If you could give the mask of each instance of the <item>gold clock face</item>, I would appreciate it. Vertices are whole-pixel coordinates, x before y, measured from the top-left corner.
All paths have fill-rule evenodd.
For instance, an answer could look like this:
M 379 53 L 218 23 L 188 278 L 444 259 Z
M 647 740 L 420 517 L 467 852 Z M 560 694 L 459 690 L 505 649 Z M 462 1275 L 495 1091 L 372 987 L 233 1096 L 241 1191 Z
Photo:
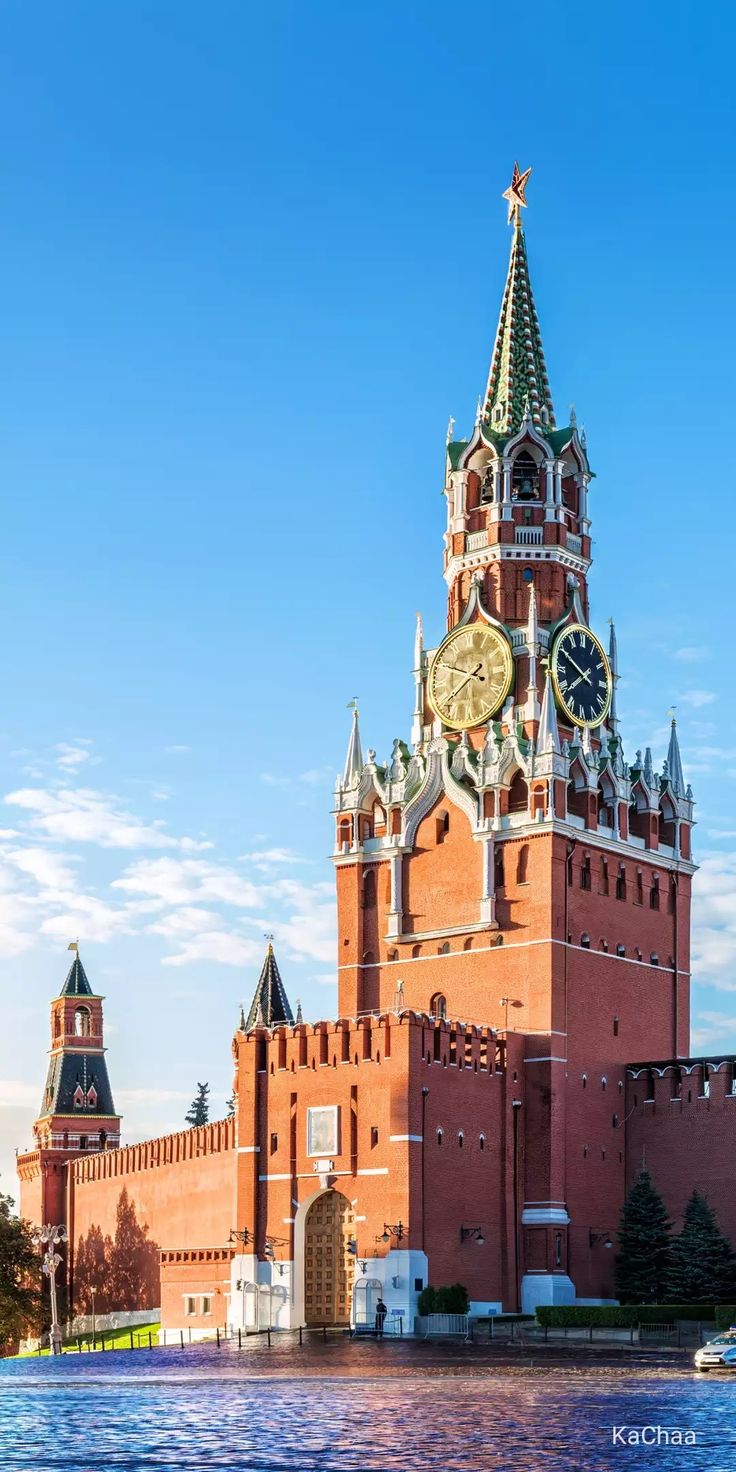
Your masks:
M 509 642 L 499 630 L 485 623 L 475 622 L 456 629 L 449 634 L 435 655 L 429 671 L 428 698 L 433 711 L 446 726 L 455 730 L 464 730 L 484 724 L 503 704 L 509 692 L 513 677 L 513 658 Z
M 607 658 L 600 643 L 590 630 L 580 624 L 572 624 L 563 629 L 555 641 L 550 661 L 553 684 L 558 703 L 569 720 L 580 727 L 591 727 L 599 725 L 609 712 L 612 692 L 612 678 Z

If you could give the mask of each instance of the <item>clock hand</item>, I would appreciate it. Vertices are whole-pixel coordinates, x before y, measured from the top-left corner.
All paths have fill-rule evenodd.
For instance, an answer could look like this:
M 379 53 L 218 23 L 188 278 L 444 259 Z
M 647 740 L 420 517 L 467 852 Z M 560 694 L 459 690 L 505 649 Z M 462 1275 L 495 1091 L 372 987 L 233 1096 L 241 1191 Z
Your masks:
M 584 671 L 567 652 L 563 647 L 562 652 L 564 656 L 578 673 L 580 677 L 585 679 L 588 684 L 592 684 L 589 674 Z
M 479 676 L 479 672 L 482 667 L 480 662 L 474 670 L 468 673 L 448 698 L 448 703 L 454 701 L 464 687 L 468 683 L 474 678 L 484 679 L 484 676 Z
M 580 682 L 582 676 L 578 676 L 576 679 L 564 692 L 566 697 L 571 693 Z
M 469 673 L 472 678 L 481 667 L 480 665 L 477 666 L 475 672 L 468 672 L 463 668 L 451 665 L 446 665 L 445 668 L 457 673 L 464 675 Z M 485 676 L 481 675 L 477 675 L 477 678 L 484 680 Z

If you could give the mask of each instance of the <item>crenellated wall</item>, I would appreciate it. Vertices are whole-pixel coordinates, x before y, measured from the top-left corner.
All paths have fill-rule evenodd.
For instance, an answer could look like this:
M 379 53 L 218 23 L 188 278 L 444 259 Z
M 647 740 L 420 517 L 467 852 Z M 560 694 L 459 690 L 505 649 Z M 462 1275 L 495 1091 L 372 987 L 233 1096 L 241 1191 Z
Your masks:
M 721 1228 L 736 1245 L 736 1193 L 732 1190 L 733 1164 L 736 1154 L 736 1056 L 701 1058 L 639 1065 L 629 1070 L 627 1081 L 626 1178 L 630 1187 L 643 1163 L 647 1167 L 676 1227 L 680 1224 L 685 1205 L 694 1188 L 706 1196 L 716 1211 Z

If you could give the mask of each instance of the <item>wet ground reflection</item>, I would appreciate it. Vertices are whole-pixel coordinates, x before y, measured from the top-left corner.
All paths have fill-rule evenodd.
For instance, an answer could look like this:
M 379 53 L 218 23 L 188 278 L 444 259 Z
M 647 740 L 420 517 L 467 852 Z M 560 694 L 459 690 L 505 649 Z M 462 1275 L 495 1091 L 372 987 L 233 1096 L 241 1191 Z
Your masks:
M 736 1472 L 736 1380 L 695 1376 L 686 1360 L 655 1360 L 638 1355 L 576 1365 L 570 1361 L 463 1345 L 448 1349 L 417 1344 L 346 1343 L 338 1339 L 299 1347 L 290 1337 L 277 1340 L 269 1351 L 264 1340 L 252 1341 L 242 1350 L 212 1346 L 0 1363 L 0 1466 L 3 1472 L 101 1472 L 116 1468 L 139 1472 L 204 1472 L 331 1472 L 335 1469 L 420 1469 L 468 1472 L 472 1469 L 547 1469 L 552 1472 L 622 1468 Z M 613 1426 L 693 1430 L 696 1446 L 613 1444 Z

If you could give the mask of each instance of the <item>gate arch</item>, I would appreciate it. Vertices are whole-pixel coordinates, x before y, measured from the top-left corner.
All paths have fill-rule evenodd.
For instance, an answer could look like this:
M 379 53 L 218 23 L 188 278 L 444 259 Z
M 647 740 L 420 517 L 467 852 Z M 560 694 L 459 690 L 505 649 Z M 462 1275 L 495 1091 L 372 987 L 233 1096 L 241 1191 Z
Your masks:
M 354 1211 L 350 1201 L 339 1191 L 329 1188 L 314 1199 L 307 1210 L 304 1221 L 304 1317 L 307 1325 L 349 1324 L 355 1267 L 355 1258 L 349 1246 L 353 1236 Z

